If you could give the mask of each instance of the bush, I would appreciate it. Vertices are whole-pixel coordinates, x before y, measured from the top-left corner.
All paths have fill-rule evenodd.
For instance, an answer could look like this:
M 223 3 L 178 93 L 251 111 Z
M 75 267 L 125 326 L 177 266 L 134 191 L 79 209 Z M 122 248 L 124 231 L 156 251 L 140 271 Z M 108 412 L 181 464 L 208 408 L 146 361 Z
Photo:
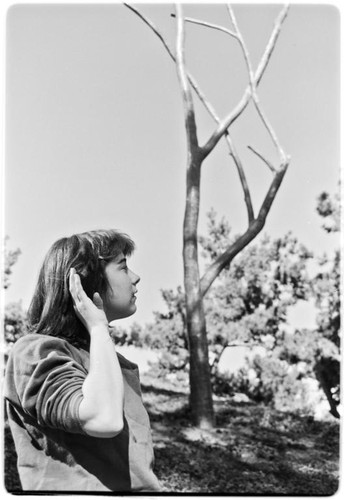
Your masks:
M 232 395 L 235 393 L 244 393 L 251 399 L 255 401 L 270 405 L 277 410 L 284 411 L 293 411 L 309 414 L 312 409 L 311 405 L 308 400 L 307 387 L 303 382 L 303 377 L 297 365 L 290 365 L 287 361 L 279 359 L 278 357 L 257 355 L 251 360 L 249 360 L 247 366 L 240 369 L 234 374 L 218 374 L 213 377 L 213 389 L 216 394 L 222 394 Z

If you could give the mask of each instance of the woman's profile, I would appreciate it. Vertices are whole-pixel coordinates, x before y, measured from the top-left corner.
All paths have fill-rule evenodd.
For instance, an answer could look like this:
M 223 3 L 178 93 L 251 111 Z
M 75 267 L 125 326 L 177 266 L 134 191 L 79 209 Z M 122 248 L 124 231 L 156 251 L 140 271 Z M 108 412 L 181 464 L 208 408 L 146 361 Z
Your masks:
M 30 332 L 18 340 L 12 350 L 7 364 L 5 380 L 5 394 L 8 416 L 18 457 L 18 471 L 24 491 L 107 491 L 130 492 L 159 491 L 159 483 L 153 471 L 153 451 L 149 418 L 142 402 L 137 366 L 116 352 L 116 347 L 109 333 L 109 322 L 132 315 L 136 310 L 136 296 L 139 277 L 128 268 L 127 259 L 134 250 L 134 242 L 126 235 L 113 229 L 87 232 L 60 239 L 50 248 L 43 263 L 29 311 Z

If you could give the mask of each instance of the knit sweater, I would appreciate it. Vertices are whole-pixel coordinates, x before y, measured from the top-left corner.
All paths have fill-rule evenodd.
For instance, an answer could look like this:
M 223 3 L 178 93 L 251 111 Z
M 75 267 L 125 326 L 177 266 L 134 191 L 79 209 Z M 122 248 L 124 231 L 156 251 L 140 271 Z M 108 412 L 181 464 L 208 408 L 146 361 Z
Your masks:
M 152 469 L 154 460 L 149 418 L 143 405 L 137 366 L 118 354 L 124 383 L 124 429 L 113 438 L 98 438 L 87 435 L 82 429 L 78 414 L 79 405 L 82 399 L 82 386 L 89 370 L 89 353 L 82 349 L 78 349 L 62 339 L 40 334 L 28 334 L 18 340 L 13 347 L 7 363 L 5 379 L 5 397 L 7 401 L 7 413 L 18 457 L 18 471 L 24 491 L 100 492 L 105 491 L 132 492 L 159 491 L 159 483 Z

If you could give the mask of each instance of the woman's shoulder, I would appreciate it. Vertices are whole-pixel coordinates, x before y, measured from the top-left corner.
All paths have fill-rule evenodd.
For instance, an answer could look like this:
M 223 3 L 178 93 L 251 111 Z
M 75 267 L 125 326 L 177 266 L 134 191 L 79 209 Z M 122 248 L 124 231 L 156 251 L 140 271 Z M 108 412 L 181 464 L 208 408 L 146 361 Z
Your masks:
M 71 352 L 76 349 L 65 340 L 58 337 L 54 337 L 49 335 L 34 333 L 27 333 L 17 340 L 13 346 L 11 350 L 11 355 L 14 356 L 19 355 L 24 353 L 29 356 L 41 355 L 45 352 L 50 352 L 54 350 L 65 351 Z
M 49 335 L 32 332 L 30 333 L 26 333 L 15 342 L 14 347 L 23 345 L 40 344 L 52 343 L 54 344 L 61 345 L 68 342 L 61 338 Z

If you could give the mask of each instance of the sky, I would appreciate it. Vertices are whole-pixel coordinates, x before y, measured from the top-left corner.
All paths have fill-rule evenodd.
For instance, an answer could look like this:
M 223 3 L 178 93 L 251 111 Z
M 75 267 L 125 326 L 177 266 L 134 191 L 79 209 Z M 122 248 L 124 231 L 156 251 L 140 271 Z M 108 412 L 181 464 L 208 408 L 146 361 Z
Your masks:
M 87 4 L 24 4 L 12 5 L 7 13 L 5 59 L 5 202 L 4 231 L 9 237 L 9 249 L 20 248 L 22 252 L 13 270 L 10 287 L 6 293 L 7 301 L 22 300 L 24 308 L 30 302 L 41 263 L 50 245 L 58 238 L 86 230 L 111 227 L 127 232 L 135 241 L 138 248 L 128 263 L 141 278 L 137 303 L 138 311 L 130 321 L 146 322 L 152 320 L 152 311 L 163 309 L 160 289 L 182 285 L 182 229 L 185 193 L 186 144 L 182 103 L 175 67 L 155 35 L 126 7 L 117 3 Z M 290 231 L 318 256 L 339 246 L 339 236 L 325 234 L 315 209 L 317 196 L 323 191 L 336 192 L 340 168 L 340 12 L 334 5 L 316 4 L 292 4 L 274 52 L 259 89 L 260 101 L 291 162 L 263 231 L 276 238 Z M 186 41 L 186 64 L 221 117 L 227 116 L 239 100 L 248 82 L 242 55 L 235 40 L 221 32 L 188 23 Z M 220 217 L 226 216 L 235 234 L 245 231 L 247 217 L 237 173 L 224 144 L 220 143 L 202 167 L 200 233 L 206 234 L 206 213 L 213 207 Z M 253 108 L 249 106 L 246 113 L 236 121 L 231 130 L 234 143 L 244 164 L 256 212 L 271 181 L 271 172 L 246 147 L 251 145 L 276 162 L 276 153 Z M 237 20 L 247 44 L 254 68 L 258 64 L 282 4 L 250 4 L 233 5 Z M 174 48 L 175 23 L 173 6 L 165 3 L 135 4 L 154 21 Z M 196 3 L 185 5 L 185 15 L 231 27 L 225 5 Z M 204 143 L 214 130 L 214 124 L 195 98 L 195 105 L 200 143 Z

